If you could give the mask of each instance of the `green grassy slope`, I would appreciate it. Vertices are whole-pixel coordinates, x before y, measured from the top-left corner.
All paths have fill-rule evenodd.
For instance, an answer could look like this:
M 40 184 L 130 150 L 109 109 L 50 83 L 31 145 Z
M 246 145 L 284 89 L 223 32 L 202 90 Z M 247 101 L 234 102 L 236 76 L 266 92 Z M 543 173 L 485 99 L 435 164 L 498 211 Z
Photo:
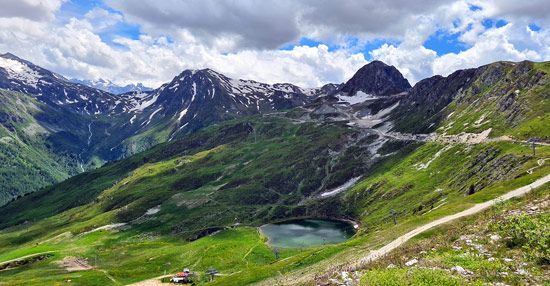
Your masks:
M 188 226 L 185 231 L 190 237 L 210 228 L 222 227 L 238 222 L 257 223 L 270 219 L 316 214 L 323 215 L 341 215 L 338 210 L 311 208 L 307 203 L 297 208 L 296 203 L 316 193 L 321 186 L 329 187 L 336 186 L 348 179 L 365 171 L 363 161 L 368 159 L 367 150 L 361 145 L 375 138 L 357 139 L 357 143 L 352 143 L 357 134 L 343 125 L 329 123 L 320 125 L 312 123 L 295 125 L 285 119 L 255 117 L 208 128 L 198 133 L 167 144 L 162 144 L 150 150 L 126 159 L 110 163 L 102 168 L 79 175 L 14 202 L 1 209 L 0 225 L 6 226 L 24 221 L 48 217 L 77 206 L 89 204 L 87 212 L 100 213 L 117 210 L 116 221 L 123 222 L 133 220 L 144 214 L 147 209 L 161 205 L 160 216 L 166 215 L 165 220 L 172 223 L 157 227 L 167 234 L 179 228 L 179 224 L 193 224 L 205 215 L 215 213 L 222 214 L 207 222 L 202 221 L 190 232 Z M 343 165 L 344 161 L 347 165 L 343 173 L 340 168 L 331 170 L 331 166 Z M 355 146 L 352 150 L 357 156 L 345 153 L 350 144 Z M 256 143 L 252 132 L 252 124 L 258 135 Z
M 418 236 L 404 246 L 351 274 L 361 285 L 417 285 L 423 283 L 435 283 L 439 285 L 491 285 L 487 283 L 502 283 L 508 285 L 549 285 L 548 256 L 549 250 L 547 242 L 549 234 L 550 186 L 543 186 L 525 197 L 498 204 L 487 211 L 458 221 L 453 224 L 440 227 Z M 405 263 L 417 259 L 417 263 L 407 265 Z M 458 266 L 464 269 L 462 273 L 456 270 Z
M 362 217 L 364 221 L 370 224 L 377 224 L 388 219 L 390 209 L 397 211 L 400 216 L 421 215 L 428 213 L 435 208 L 445 205 L 471 195 L 481 196 L 490 186 L 494 188 L 495 184 L 504 181 L 521 180 L 529 175 L 526 171 L 530 169 L 539 173 L 545 166 L 538 166 L 537 159 L 547 154 L 547 147 L 539 148 L 539 156 L 533 157 L 530 147 L 516 143 L 495 142 L 475 145 L 430 143 L 416 149 L 413 153 L 387 167 L 381 166 L 379 170 L 370 174 L 369 178 L 356 185 L 343 199 L 352 204 L 356 214 Z
M 388 140 L 374 157 L 369 150 L 379 138 L 367 131 L 350 128 L 343 122 L 298 122 L 290 118 L 304 110 L 269 116 L 256 116 L 227 122 L 206 128 L 122 160 L 111 162 L 99 169 L 84 173 L 20 199 L 0 209 L 0 261 L 52 250 L 53 257 L 3 272 L 3 278 L 13 284 L 23 284 L 25 274 L 40 275 L 49 282 L 59 282 L 63 270 L 54 264 L 68 255 L 101 260 L 100 271 L 91 270 L 74 273 L 79 282 L 96 285 L 114 280 L 124 284 L 159 276 L 163 270 L 174 271 L 186 266 L 201 272 L 213 266 L 230 275 L 218 277 L 211 285 L 244 285 L 254 283 L 269 285 L 282 280 L 297 282 L 314 279 L 330 265 L 349 262 L 425 223 L 462 210 L 534 181 L 550 172 L 550 146 L 539 146 L 535 157 L 529 146 L 509 141 L 497 141 L 475 144 L 425 143 Z M 445 130 L 450 133 L 477 132 L 492 128 L 491 136 L 509 135 L 524 138 L 534 136 L 544 140 L 544 126 L 548 125 L 547 117 L 540 115 L 549 108 L 544 104 L 530 105 L 538 94 L 544 98 L 547 87 L 541 84 L 545 65 L 522 64 L 528 67 L 499 63 L 485 68 L 464 92 L 465 96 L 457 97 L 438 116 L 436 128 L 443 127 L 468 115 L 472 119 L 464 119 L 463 128 Z M 356 236 L 346 243 L 303 250 L 283 250 L 285 260 L 274 261 L 264 240 L 251 226 L 294 217 L 329 217 L 354 219 L 362 225 Z M 363 176 L 352 189 L 331 197 L 319 197 L 323 191 L 336 187 L 357 176 Z M 514 74 L 522 84 L 533 83 L 526 92 L 525 102 L 516 98 L 516 85 L 504 86 L 503 76 L 510 82 Z M 118 232 L 114 230 L 86 232 L 113 223 L 125 224 Z M 540 128 L 522 135 L 517 132 L 535 120 Z M 492 82 L 487 92 L 474 92 L 473 85 Z M 390 209 L 398 212 L 398 226 L 392 226 Z M 483 124 L 474 114 L 482 112 L 490 121 Z M 32 226 L 27 233 L 21 223 L 29 220 Z M 415 279 L 438 274 L 419 272 Z M 509 107 L 490 113 L 501 104 Z M 507 112 L 514 115 L 514 120 L 507 120 Z M 509 102 L 510 90 L 515 98 Z M 482 124 L 472 129 L 471 124 Z
M 4 204 L 13 197 L 26 195 L 39 188 L 47 186 L 76 174 L 80 169 L 78 161 L 78 140 L 69 136 L 64 136 L 63 131 L 53 135 L 46 127 L 64 125 L 68 130 L 81 123 L 61 111 L 52 109 L 38 102 L 32 97 L 15 92 L 0 90 L 0 190 L 0 205 Z M 35 118 L 41 118 L 40 122 Z

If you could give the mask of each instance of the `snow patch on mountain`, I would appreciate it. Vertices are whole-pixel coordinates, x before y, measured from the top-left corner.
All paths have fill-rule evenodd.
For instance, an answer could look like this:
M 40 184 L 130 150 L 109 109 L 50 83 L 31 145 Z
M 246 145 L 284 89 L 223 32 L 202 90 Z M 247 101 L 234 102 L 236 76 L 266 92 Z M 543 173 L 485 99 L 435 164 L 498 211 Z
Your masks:
M 244 95 L 248 96 L 253 95 L 263 95 L 267 97 L 273 96 L 276 91 L 287 93 L 302 93 L 306 95 L 313 95 L 320 89 L 303 89 L 293 85 L 285 83 L 281 84 L 269 84 L 257 82 L 253 80 L 232 79 L 227 77 L 212 70 L 207 70 L 208 74 L 216 78 L 222 87 L 232 95 Z
M 172 89 L 170 90 L 174 89 L 175 90 L 178 86 L 179 88 L 179 83 L 177 83 L 172 86 L 167 89 Z
M 342 185 L 329 191 L 325 192 L 321 194 L 321 197 L 328 197 L 333 196 L 344 191 L 348 189 L 356 183 L 360 178 L 361 177 L 354 177 Z
M 359 91 L 353 96 L 348 96 L 343 94 L 339 94 L 337 97 L 342 101 L 346 102 L 352 105 L 355 104 L 363 102 L 367 100 L 370 100 L 377 99 L 377 97 L 371 94 L 367 94 L 361 91 Z
M 182 111 L 180 113 L 178 117 L 178 121 L 182 121 L 181 120 L 186 113 L 187 113 L 188 109 L 187 107 L 186 109 L 185 109 Z
M 42 78 L 37 71 L 34 70 L 27 65 L 21 62 L 8 58 L 0 57 L 0 67 L 4 68 L 7 73 L 9 78 L 21 81 L 25 84 L 31 86 L 35 88 L 40 78 Z
M 130 111 L 137 111 L 141 112 L 142 111 L 156 102 L 160 94 L 161 93 L 157 92 L 152 95 L 150 99 L 146 100 L 143 100 L 150 94 L 144 93 L 138 93 L 133 96 L 137 99 L 134 103 L 135 103 L 134 107 L 129 110 Z
M 162 110 L 162 107 L 159 108 L 152 113 L 149 118 L 147 122 L 146 120 L 145 124 L 141 124 L 145 126 L 146 126 L 150 123 L 152 119 L 155 115 L 157 113 L 161 110 Z
M 196 82 L 193 82 L 193 92 L 191 102 L 195 102 L 194 101 L 196 94 L 197 90 L 196 89 Z

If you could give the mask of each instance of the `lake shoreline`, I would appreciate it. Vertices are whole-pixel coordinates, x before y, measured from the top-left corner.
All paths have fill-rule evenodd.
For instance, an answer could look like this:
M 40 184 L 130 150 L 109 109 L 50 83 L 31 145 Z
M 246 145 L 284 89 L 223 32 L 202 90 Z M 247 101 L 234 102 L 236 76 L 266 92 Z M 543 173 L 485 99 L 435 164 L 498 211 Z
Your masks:
M 326 239 L 330 239 L 331 231 L 333 236 L 332 239 L 337 239 L 326 244 L 337 244 L 342 243 L 348 240 L 356 234 L 359 227 L 358 223 L 352 220 L 337 218 L 302 217 L 304 218 L 295 218 L 276 221 L 257 227 L 257 231 L 261 237 L 266 237 L 267 241 L 264 243 L 269 247 L 277 247 L 293 249 L 304 248 L 311 248 L 325 245 L 325 239 L 328 230 L 329 237 Z M 298 233 L 302 232 L 294 237 L 290 236 L 282 236 L 290 239 L 290 241 L 294 238 L 298 238 L 309 235 L 313 236 L 317 235 L 316 239 L 310 240 L 311 241 L 319 240 L 322 238 L 316 232 L 322 229 L 323 235 L 323 244 L 319 244 L 318 242 L 314 242 L 311 246 L 289 246 L 289 244 L 281 246 L 277 246 L 273 244 L 274 239 L 282 239 L 276 234 L 278 231 L 289 232 L 289 229 L 284 229 L 284 224 L 292 225 L 295 231 L 298 226 Z M 307 227 L 302 224 L 307 221 L 318 222 L 319 228 L 314 230 L 310 233 L 302 233 Z M 272 227 L 271 231 L 266 233 L 265 227 Z M 345 239 L 337 238 L 341 233 Z M 272 229 L 277 226 L 281 227 L 279 230 Z M 342 227 L 343 224 L 347 225 L 346 227 Z M 287 242 L 291 245 L 292 245 L 292 242 Z M 307 237 L 303 239 L 307 241 Z

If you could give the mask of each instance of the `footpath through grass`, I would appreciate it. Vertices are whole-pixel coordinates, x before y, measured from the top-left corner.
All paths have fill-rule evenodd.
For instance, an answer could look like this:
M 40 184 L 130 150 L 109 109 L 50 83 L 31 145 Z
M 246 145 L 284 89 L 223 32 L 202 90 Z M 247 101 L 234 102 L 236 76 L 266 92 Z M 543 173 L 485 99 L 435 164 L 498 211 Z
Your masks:
M 361 286 L 380 285 L 439 285 L 550 285 L 550 262 L 548 258 L 550 251 L 550 185 L 544 185 L 523 197 L 501 202 L 484 212 L 459 220 L 452 224 L 441 226 L 417 237 L 395 251 L 349 274 L 350 279 L 357 281 Z M 343 278 L 334 276 L 337 280 Z

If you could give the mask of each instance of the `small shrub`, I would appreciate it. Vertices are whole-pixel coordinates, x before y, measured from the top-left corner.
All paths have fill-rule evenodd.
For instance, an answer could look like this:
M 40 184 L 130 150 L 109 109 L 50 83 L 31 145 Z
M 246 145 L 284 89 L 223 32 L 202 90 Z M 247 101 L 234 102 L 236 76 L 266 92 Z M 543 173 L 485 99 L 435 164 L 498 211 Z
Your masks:
M 475 192 L 475 188 L 474 184 L 471 184 L 469 188 L 468 195 L 473 195 Z
M 489 225 L 494 229 L 499 231 L 501 236 L 506 237 L 506 245 L 511 248 L 521 247 L 528 256 L 541 264 L 550 264 L 550 215 L 543 215 L 531 216 L 524 214 L 517 216 L 510 216 L 501 221 L 496 222 Z
M 450 276 L 446 271 L 420 268 L 414 268 L 410 269 L 404 268 L 394 268 L 392 269 L 384 269 L 370 270 L 362 277 L 360 285 L 365 286 L 375 285 L 378 286 L 394 286 L 411 285 L 419 286 L 438 285 L 445 286 L 464 285 L 464 282 L 457 278 Z

